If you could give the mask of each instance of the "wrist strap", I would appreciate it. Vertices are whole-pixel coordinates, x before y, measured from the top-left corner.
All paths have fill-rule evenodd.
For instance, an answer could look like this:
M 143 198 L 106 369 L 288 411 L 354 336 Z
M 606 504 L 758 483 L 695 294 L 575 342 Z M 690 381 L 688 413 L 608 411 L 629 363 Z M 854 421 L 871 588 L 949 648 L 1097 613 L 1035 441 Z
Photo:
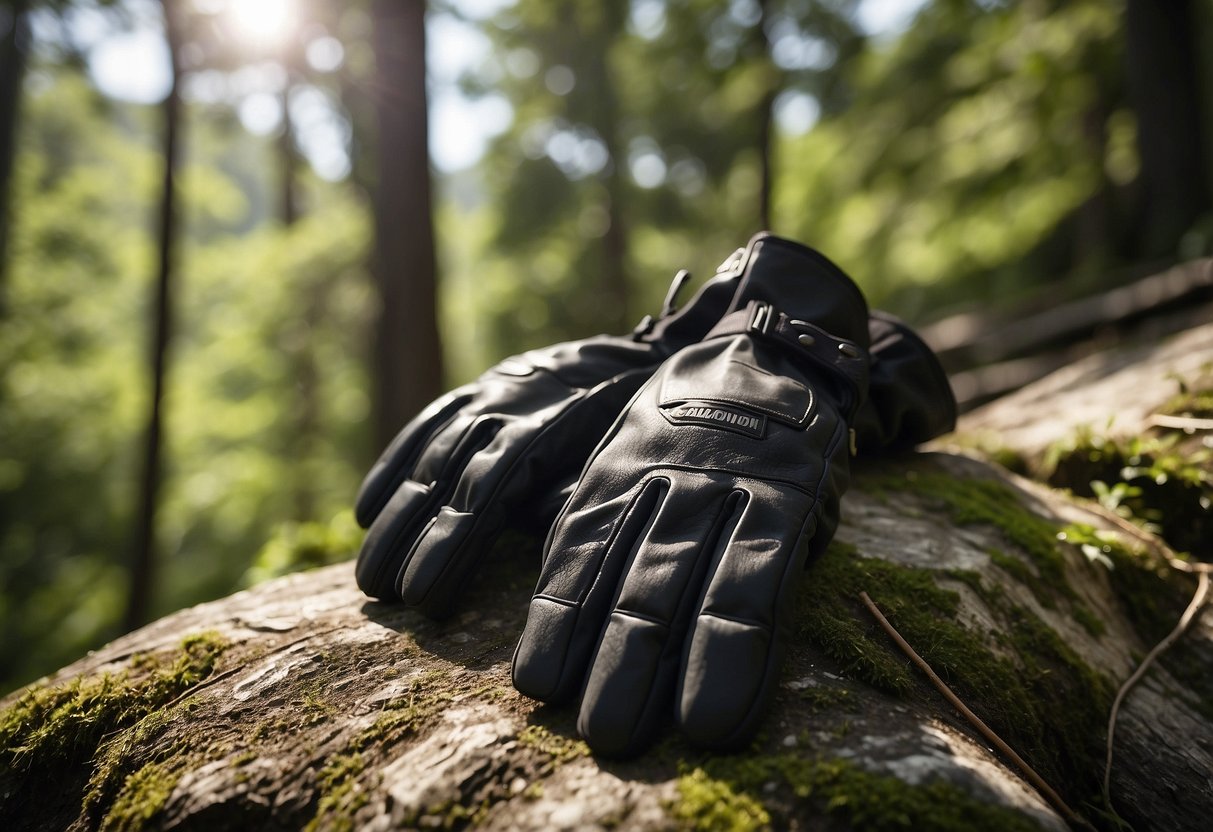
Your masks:
M 748 303 L 746 307 L 725 315 L 707 334 L 703 340 L 726 336 L 745 335 L 775 342 L 788 349 L 799 358 L 807 358 L 815 364 L 828 370 L 845 382 L 851 393 L 852 405 L 848 410 L 848 422 L 861 401 L 866 397 L 870 359 L 868 352 L 850 340 L 835 336 L 815 324 L 790 317 L 767 302 L 754 300 Z

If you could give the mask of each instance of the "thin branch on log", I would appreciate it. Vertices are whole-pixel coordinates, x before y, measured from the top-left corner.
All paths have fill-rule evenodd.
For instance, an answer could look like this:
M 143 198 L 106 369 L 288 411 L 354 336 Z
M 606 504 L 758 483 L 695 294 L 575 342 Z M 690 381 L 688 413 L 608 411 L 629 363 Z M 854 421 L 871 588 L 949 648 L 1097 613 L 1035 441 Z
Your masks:
M 1094 829 L 1091 824 L 1072 810 L 1049 784 L 1021 757 L 974 713 L 964 703 L 900 634 L 882 613 L 865 591 L 860 591 L 860 598 L 873 616 L 906 656 L 924 673 L 940 693 L 956 708 L 967 721 L 1017 767 L 1037 790 L 1069 823 L 1087 829 Z
M 1110 778 L 1113 759 L 1114 733 L 1121 705 L 1134 685 L 1142 678 L 1155 660 L 1178 640 L 1188 628 L 1208 599 L 1210 579 L 1208 568 L 1196 570 L 1199 574 L 1197 589 L 1191 601 L 1174 629 L 1152 649 L 1134 672 L 1120 688 L 1113 703 L 1110 714 L 1107 733 L 1107 752 L 1103 785 L 1104 802 L 1111 807 L 1110 786 Z M 1207 567 L 1208 563 L 1199 565 Z
M 1213 430 L 1213 419 L 1208 419 L 1189 417 L 1174 416 L 1156 413 L 1151 415 L 1147 424 L 1155 426 L 1179 429 L 1184 431 Z

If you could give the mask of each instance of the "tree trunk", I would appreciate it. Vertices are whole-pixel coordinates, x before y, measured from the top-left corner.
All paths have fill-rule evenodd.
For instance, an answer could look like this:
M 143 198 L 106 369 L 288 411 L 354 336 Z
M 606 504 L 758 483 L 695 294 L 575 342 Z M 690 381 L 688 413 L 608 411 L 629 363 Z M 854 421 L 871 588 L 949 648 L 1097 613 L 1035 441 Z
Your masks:
M 314 519 L 316 511 L 315 481 L 311 471 L 311 461 L 320 436 L 320 376 L 313 339 L 323 320 L 327 300 L 329 279 L 327 275 L 317 275 L 314 280 L 305 280 L 302 275 L 295 275 L 298 303 L 288 324 L 288 350 L 295 382 L 296 404 L 292 411 L 287 442 L 290 454 L 297 464 L 296 473 L 290 485 L 295 519 L 302 522 Z M 301 216 L 298 182 L 299 157 L 290 105 L 293 93 L 302 76 L 303 67 L 302 42 L 295 37 L 284 47 L 282 62 L 285 78 L 281 98 L 283 114 L 282 131 L 278 138 L 278 160 L 280 171 L 280 199 L 279 218 L 285 230 L 292 228 Z
M 586 120 L 603 142 L 609 162 L 602 174 L 602 207 L 607 218 L 606 230 L 601 239 L 601 270 L 596 295 L 595 318 L 606 332 L 625 332 L 633 325 L 630 308 L 631 294 L 629 258 L 630 236 L 627 220 L 627 154 L 621 139 L 621 112 L 615 75 L 608 61 L 609 47 L 622 33 L 625 23 L 617 8 L 607 6 L 594 10 L 569 4 L 560 9 L 566 20 L 565 28 L 572 36 L 566 59 L 570 66 L 576 67 L 579 87 L 593 91 L 593 105 L 583 112 Z
M 431 210 L 431 192 L 426 113 L 425 4 L 422 0 L 376 0 L 372 4 L 376 66 L 375 95 L 378 119 L 377 156 L 379 164 L 375 203 L 374 273 L 381 303 L 374 348 L 375 436 L 379 447 L 384 447 L 406 422 L 443 391 L 443 371 L 436 305 L 437 268 Z
M 1213 204 L 1209 187 L 1209 172 L 1205 169 L 1207 149 L 1202 115 L 1207 105 L 1200 89 L 1201 79 L 1196 56 L 1196 22 L 1191 0 L 1128 0 L 1125 21 L 1127 75 L 1130 101 L 1136 114 L 1144 200 L 1139 209 L 1141 226 L 1138 257 L 1145 258 L 1162 255 L 1174 256 L 1181 237 Z
M 298 45 L 293 43 L 286 47 L 287 51 L 284 56 L 283 67 L 286 76 L 281 96 L 281 103 L 283 114 L 282 131 L 278 138 L 278 158 L 280 169 L 280 199 L 279 216 L 283 225 L 288 228 L 295 224 L 300 215 L 297 190 L 297 178 L 298 158 L 294 128 L 290 110 L 291 97 L 298 79 Z
M 13 167 L 17 148 L 18 130 L 22 85 L 25 73 L 25 58 L 29 45 L 29 32 L 26 0 L 11 0 L 0 13 L 0 317 L 4 314 L 6 307 L 6 280 L 10 218 L 9 204 L 11 199 Z
M 755 37 L 761 46 L 760 59 L 771 79 L 759 102 L 756 113 L 757 131 L 756 142 L 760 163 L 760 176 L 759 201 L 757 214 L 760 228 L 772 230 L 773 185 L 775 174 L 775 141 L 774 106 L 778 91 L 778 84 L 775 80 L 777 70 L 772 57 L 772 46 L 767 29 L 769 14 L 769 0 L 759 0 L 760 15 L 756 27 Z
M 171 0 L 162 2 L 171 68 L 171 85 L 162 106 L 164 122 L 161 197 L 158 234 L 158 270 L 153 305 L 150 375 L 151 387 L 134 542 L 130 563 L 129 589 L 124 620 L 124 629 L 131 630 L 146 622 L 155 585 L 156 557 L 155 525 L 162 470 L 162 410 L 167 371 L 167 355 L 173 328 L 172 298 L 178 221 L 175 176 L 180 146 L 181 101 L 179 92 L 180 70 L 180 34 L 175 3 Z
M 1193 577 L 1169 565 L 1171 553 L 1160 540 L 1100 508 L 963 455 L 928 453 L 857 463 L 836 540 L 804 576 L 792 618 L 791 641 L 781 685 L 756 743 L 741 754 L 715 755 L 691 749 L 672 729 L 651 751 L 633 761 L 595 759 L 575 736 L 575 708 L 539 705 L 512 691 L 508 664 L 536 577 L 539 541 L 518 538 L 493 552 L 456 618 L 440 623 L 358 594 L 349 562 L 283 578 L 217 602 L 185 610 L 129 635 L 4 702 L 0 715 L 0 828 L 286 828 L 687 829 L 1066 829 L 1061 802 L 1100 830 L 1117 828 L 1110 809 L 1138 830 L 1204 830 L 1213 807 L 1208 771 L 1213 770 L 1213 616 L 1206 612 L 1126 698 L 1116 727 L 1109 807 L 1100 798 L 1108 714 L 1115 689 L 1178 618 L 1194 589 Z M 857 598 L 864 591 L 938 674 L 1060 797 L 1051 804 L 908 663 Z M 1213 340 L 1189 339 L 1137 355 L 1131 370 L 1142 378 L 1165 375 L 1182 346 L 1206 369 L 1213 358 Z M 1125 401 L 1101 387 L 1095 370 L 1070 381 L 1111 414 Z

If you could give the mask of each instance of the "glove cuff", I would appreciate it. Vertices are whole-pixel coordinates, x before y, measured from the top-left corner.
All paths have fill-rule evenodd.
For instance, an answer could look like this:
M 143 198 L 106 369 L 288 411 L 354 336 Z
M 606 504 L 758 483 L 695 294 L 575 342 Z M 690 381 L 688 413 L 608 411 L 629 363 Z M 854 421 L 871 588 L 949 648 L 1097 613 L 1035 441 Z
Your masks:
M 936 355 L 913 329 L 891 314 L 874 310 L 869 322 L 871 339 L 872 361 L 868 398 L 857 415 L 854 425 L 859 453 L 865 455 L 896 452 L 910 448 L 953 430 L 957 420 L 957 404 L 946 374 Z
M 799 320 L 810 323 L 865 350 L 869 344 L 867 304 L 858 286 L 835 264 L 819 252 L 801 244 L 762 232 L 753 237 L 744 252 L 733 259 L 733 270 L 741 276 L 730 310 L 743 310 L 752 301 L 763 301 Z
M 745 308 L 728 314 L 706 334 L 704 340 L 727 336 L 746 335 L 776 343 L 792 354 L 798 362 L 805 362 L 828 371 L 843 384 L 844 392 L 844 416 L 850 423 L 867 390 L 870 358 L 866 349 L 853 341 L 839 337 L 812 323 L 791 317 L 766 301 L 753 300 Z

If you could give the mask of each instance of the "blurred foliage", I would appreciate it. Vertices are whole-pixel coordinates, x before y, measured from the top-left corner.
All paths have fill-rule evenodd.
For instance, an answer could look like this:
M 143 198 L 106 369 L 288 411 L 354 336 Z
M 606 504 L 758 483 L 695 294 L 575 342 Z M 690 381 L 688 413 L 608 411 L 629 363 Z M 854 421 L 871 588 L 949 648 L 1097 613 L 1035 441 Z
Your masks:
M 1103 0 L 926 0 L 902 29 L 874 37 L 865 26 L 875 0 L 476 0 L 431 0 L 431 15 L 488 47 L 458 82 L 465 97 L 498 102 L 513 115 L 474 167 L 438 177 L 437 223 L 443 284 L 441 318 L 452 385 L 505 356 L 558 340 L 623 329 L 658 307 L 676 268 L 691 268 L 701 280 L 760 227 L 768 178 L 772 231 L 817 246 L 855 277 L 873 301 L 921 323 L 960 303 L 1007 303 L 1051 280 L 1050 292 L 1087 290 L 1134 255 L 1126 243 L 1143 164 L 1125 76 L 1124 2 Z M 296 51 L 285 73 L 270 54 L 238 50 L 216 2 L 190 3 L 183 239 L 176 337 L 170 348 L 165 490 L 157 526 L 163 565 L 154 608 L 161 613 L 279 573 L 350 556 L 359 538 L 347 510 L 369 458 L 367 336 L 377 301 L 365 269 L 372 224 L 367 193 L 375 181 L 368 3 L 301 0 L 302 36 L 338 58 L 320 74 Z M 0 691 L 60 665 L 115 633 L 124 597 L 147 378 L 159 116 L 155 108 L 108 101 L 90 82 L 85 51 L 68 45 L 40 51 L 25 84 L 0 363 Z M 239 119 L 245 104 L 289 100 L 300 154 L 322 133 L 348 153 L 348 171 L 328 182 L 298 166 L 302 219 L 288 228 L 273 218 L 280 196 L 280 138 L 249 134 Z M 1205 250 L 1213 216 L 1185 238 L 1188 254 Z M 68 17 L 78 2 L 38 3 Z M 1201 12 L 1201 31 L 1213 38 L 1213 13 Z
M 0 634 L 0 679 L 8 686 L 59 666 L 115 633 L 126 589 L 123 558 L 130 547 L 138 446 L 146 399 L 147 321 L 154 256 L 151 233 L 157 169 L 153 110 L 107 102 L 75 72 L 44 68 L 29 83 L 14 202 L 18 207 L 8 285 L 10 316 L 0 328 Z M 166 405 L 166 485 L 158 522 L 164 571 L 155 604 L 157 614 L 232 591 L 275 525 L 297 519 L 301 500 L 312 515 L 329 516 L 348 505 L 368 453 L 363 427 L 368 407 L 362 344 L 372 298 L 363 266 L 369 228 L 367 212 L 342 186 L 310 181 L 312 212 L 289 230 L 263 220 L 246 232 L 251 194 L 225 159 L 239 143 L 245 171 L 271 163 L 270 148 L 230 125 L 194 118 L 183 180 L 184 210 L 191 233 L 181 251 L 181 283 Z M 300 365 L 314 363 L 320 412 L 309 436 L 299 435 Z
M 1101 0 L 1076 0 L 1064 3 L 1015 3 L 988 11 L 973 3 L 936 3 L 925 8 L 907 34 L 888 49 L 869 52 L 855 66 L 858 94 L 850 109 L 784 146 L 779 216 L 788 234 L 813 241 L 855 274 L 874 302 L 892 302 L 904 314 L 919 315 L 950 300 L 1011 298 L 1056 272 L 1033 271 L 1025 259 L 1108 180 L 1123 186 L 1136 175 L 1133 115 L 1122 102 L 1104 117 L 1103 108 L 1116 97 L 1121 51 L 1119 4 Z M 1103 261 L 1083 264 L 1098 271 Z
M 258 553 L 243 580 L 248 586 L 292 572 L 333 564 L 352 558 L 357 552 L 365 533 L 357 524 L 352 510 L 346 510 L 336 514 L 329 523 L 309 522 L 293 522 L 280 525 Z
M 761 227 L 760 185 L 768 167 L 774 196 L 770 230 L 817 246 L 854 276 L 872 300 L 919 321 L 964 302 L 1005 302 L 1066 274 L 1077 292 L 1091 287 L 1118 258 L 1115 238 L 1139 170 L 1135 122 L 1124 88 L 1123 4 L 1114 0 L 940 0 L 925 3 L 901 36 L 872 40 L 859 25 L 856 0 L 733 0 L 643 0 L 609 5 L 518 0 L 478 23 L 495 49 L 463 79 L 467 94 L 505 97 L 515 116 L 480 167 L 487 198 L 461 212 L 455 260 L 476 263 L 476 359 L 455 364 L 472 369 L 517 350 L 619 324 L 601 310 L 600 273 L 611 218 L 625 222 L 630 321 L 656 309 L 674 269 L 687 266 L 703 276 Z M 1097 217 L 1084 238 L 1074 219 L 1098 199 L 1108 200 L 1110 218 Z M 759 128 L 766 100 L 773 99 L 774 139 L 764 158 Z M 592 67 L 606 61 L 616 102 L 605 105 Z

